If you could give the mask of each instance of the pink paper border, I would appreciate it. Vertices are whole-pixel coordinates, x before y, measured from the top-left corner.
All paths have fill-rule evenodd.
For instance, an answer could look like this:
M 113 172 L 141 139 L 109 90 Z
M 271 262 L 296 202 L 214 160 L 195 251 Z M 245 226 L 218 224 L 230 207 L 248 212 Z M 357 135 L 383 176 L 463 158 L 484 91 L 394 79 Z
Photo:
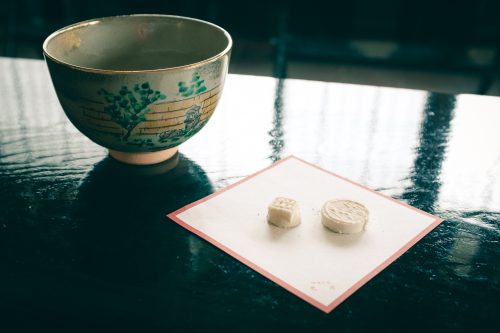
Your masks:
M 172 220 L 188 230 L 199 236 L 243 263 L 272 281 L 326 313 L 330 312 L 341 303 L 367 282 L 399 257 L 428 233 L 443 221 L 442 219 L 385 195 L 320 167 L 295 156 L 291 155 L 241 180 L 177 210 L 167 215 Z M 191 226 L 179 218 L 177 215 L 218 195 L 225 192 L 290 159 L 294 159 L 355 185 L 374 193 L 428 217 L 435 218 L 434 222 L 427 227 L 390 257 L 357 282 L 354 285 L 328 305 L 323 304 L 314 299 L 245 258 L 199 230 Z

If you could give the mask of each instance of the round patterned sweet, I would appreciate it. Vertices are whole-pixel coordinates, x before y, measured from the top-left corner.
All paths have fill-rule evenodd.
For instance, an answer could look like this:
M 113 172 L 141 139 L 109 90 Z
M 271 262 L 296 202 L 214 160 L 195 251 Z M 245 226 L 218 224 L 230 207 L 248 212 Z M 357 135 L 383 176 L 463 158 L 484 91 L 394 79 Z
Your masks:
M 321 213 L 321 220 L 323 225 L 331 231 L 342 234 L 349 234 L 358 233 L 364 230 L 368 221 L 369 215 L 368 209 L 360 203 L 349 200 L 328 200 L 323 206 Z

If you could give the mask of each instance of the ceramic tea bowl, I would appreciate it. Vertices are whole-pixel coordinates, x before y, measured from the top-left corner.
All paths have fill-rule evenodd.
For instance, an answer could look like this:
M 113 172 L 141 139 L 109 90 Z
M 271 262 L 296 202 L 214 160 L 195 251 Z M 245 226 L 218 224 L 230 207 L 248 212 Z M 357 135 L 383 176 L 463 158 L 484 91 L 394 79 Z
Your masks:
M 131 15 L 102 18 L 78 23 L 56 31 L 44 41 L 43 50 L 53 84 L 61 105 L 70 121 L 85 135 L 96 143 L 109 149 L 111 156 L 123 162 L 133 164 L 155 164 L 172 157 L 177 152 L 177 147 L 195 134 L 207 123 L 214 111 L 222 91 L 227 72 L 232 44 L 231 37 L 225 30 L 211 23 L 191 18 L 162 15 Z

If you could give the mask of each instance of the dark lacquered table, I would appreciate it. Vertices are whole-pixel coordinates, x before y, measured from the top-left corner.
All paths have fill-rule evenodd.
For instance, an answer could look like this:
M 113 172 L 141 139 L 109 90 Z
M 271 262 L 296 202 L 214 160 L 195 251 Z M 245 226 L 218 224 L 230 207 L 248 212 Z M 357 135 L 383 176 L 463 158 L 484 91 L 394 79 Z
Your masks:
M 109 332 L 184 331 L 271 332 L 406 331 L 467 332 L 500 331 L 500 98 L 470 95 L 449 95 L 422 91 L 250 76 L 230 75 L 217 111 L 204 129 L 181 147 L 176 159 L 148 167 L 127 166 L 109 158 L 106 150 L 81 135 L 68 121 L 58 103 L 43 61 L 0 58 L 0 331 L 64 331 Z M 166 214 L 237 181 L 292 153 L 300 157 L 446 220 L 382 272 L 327 315 L 168 219 Z

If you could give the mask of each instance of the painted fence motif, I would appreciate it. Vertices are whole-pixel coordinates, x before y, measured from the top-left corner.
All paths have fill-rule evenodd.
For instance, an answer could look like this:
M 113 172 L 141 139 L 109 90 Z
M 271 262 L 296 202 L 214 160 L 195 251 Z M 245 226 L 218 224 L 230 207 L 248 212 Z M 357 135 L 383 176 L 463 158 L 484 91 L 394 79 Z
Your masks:
M 158 102 L 150 106 L 151 112 L 147 113 L 144 120 L 133 130 L 132 134 L 142 134 L 159 135 L 168 131 L 183 129 L 189 122 L 186 123 L 186 119 L 189 115 L 189 110 L 194 107 L 199 107 L 198 111 L 200 115 L 198 122 L 205 122 L 213 113 L 217 105 L 220 95 L 220 86 L 208 91 L 206 91 L 193 98 L 179 101 Z M 85 103 L 81 103 L 79 107 L 82 111 L 81 117 L 85 119 L 85 123 L 94 130 L 105 133 L 125 134 L 126 130 L 112 120 L 110 116 L 104 111 L 104 103 L 92 100 L 85 100 Z

